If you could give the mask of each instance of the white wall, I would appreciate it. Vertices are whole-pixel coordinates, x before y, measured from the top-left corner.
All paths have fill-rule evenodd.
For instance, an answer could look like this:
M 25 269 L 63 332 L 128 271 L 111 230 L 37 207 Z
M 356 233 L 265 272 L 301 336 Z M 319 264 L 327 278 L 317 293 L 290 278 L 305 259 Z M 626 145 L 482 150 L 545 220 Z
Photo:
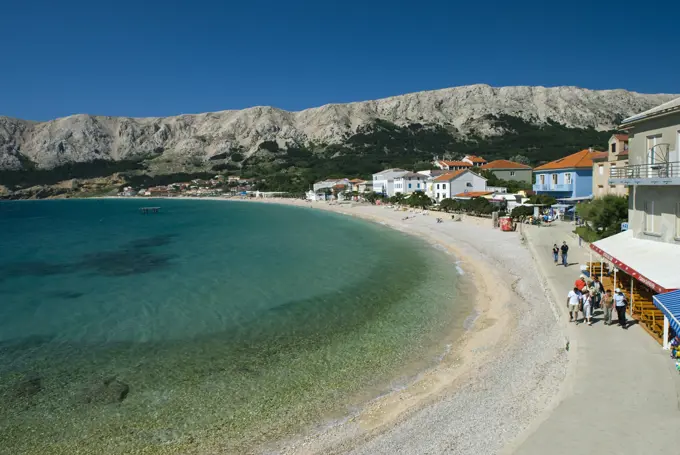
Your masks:
M 434 181 L 431 196 L 438 201 L 447 198 L 451 198 L 453 195 L 467 191 L 469 192 L 484 191 L 486 190 L 486 180 L 483 178 L 471 172 L 467 172 L 462 175 L 450 181 L 444 182 L 440 182 Z

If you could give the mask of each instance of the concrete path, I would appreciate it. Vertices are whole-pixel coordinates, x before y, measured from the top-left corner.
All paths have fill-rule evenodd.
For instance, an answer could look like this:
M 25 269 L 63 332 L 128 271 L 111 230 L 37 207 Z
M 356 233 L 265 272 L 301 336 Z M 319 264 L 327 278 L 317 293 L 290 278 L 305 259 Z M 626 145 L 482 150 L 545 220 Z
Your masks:
M 566 297 L 579 273 L 579 265 L 588 261 L 589 250 L 585 247 L 580 248 L 571 233 L 572 226 L 565 223 L 549 227 L 525 227 L 525 235 L 537 262 L 539 270 L 546 278 L 565 322 L 570 343 L 571 364 L 560 398 L 554 409 L 524 435 L 509 452 L 518 455 L 581 455 L 594 454 L 601 455 L 680 454 L 680 377 L 667 353 L 641 327 L 634 325 L 627 330 L 614 326 L 604 326 L 600 310 L 596 312 L 594 326 L 568 324 Z M 550 251 L 554 242 L 560 244 L 565 239 L 570 247 L 569 267 L 555 266 Z

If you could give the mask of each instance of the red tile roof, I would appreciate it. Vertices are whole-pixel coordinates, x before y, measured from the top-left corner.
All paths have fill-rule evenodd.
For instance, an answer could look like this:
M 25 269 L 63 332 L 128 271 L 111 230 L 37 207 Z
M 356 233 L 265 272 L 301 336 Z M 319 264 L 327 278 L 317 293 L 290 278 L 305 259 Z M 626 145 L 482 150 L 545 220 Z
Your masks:
M 362 183 L 366 181 L 361 179 L 360 179 L 356 178 L 348 181 L 351 183 Z
M 461 175 L 469 170 L 463 169 L 459 170 L 458 170 L 447 173 L 439 176 L 434 179 L 434 181 L 438 182 L 449 181 L 459 177 Z
M 530 166 L 519 163 L 514 162 L 507 160 L 496 160 L 481 166 L 481 169 L 531 169 Z
M 591 168 L 593 164 L 593 156 L 600 152 L 592 151 L 592 152 L 587 148 L 576 153 L 545 164 L 534 169 L 534 171 L 581 168 Z
M 472 155 L 468 155 L 468 156 L 464 157 L 474 163 L 486 163 L 486 161 L 484 158 Z
M 472 164 L 462 161 L 448 161 L 440 160 L 439 163 L 441 163 L 447 166 L 452 167 L 472 167 Z
M 454 197 L 469 197 L 473 198 L 480 197 L 488 195 L 493 194 L 493 192 L 483 191 L 477 191 L 475 192 L 465 192 L 454 195 Z
M 628 134 L 614 134 L 614 136 L 617 140 L 624 141 L 628 141 L 629 137 Z

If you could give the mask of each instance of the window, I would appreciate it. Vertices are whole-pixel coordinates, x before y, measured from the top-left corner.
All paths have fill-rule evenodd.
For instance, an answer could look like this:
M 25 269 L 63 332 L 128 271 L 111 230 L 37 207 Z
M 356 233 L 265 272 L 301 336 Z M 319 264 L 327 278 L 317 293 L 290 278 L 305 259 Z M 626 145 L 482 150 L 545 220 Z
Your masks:
M 655 146 L 660 143 L 661 135 L 656 135 L 652 136 L 647 136 L 647 164 L 650 165 L 655 163 L 655 155 L 654 157 L 656 151 Z
M 598 167 L 598 173 L 601 177 L 604 173 L 604 165 L 602 164 L 601 163 Z
M 436 187 L 436 189 L 440 189 L 440 184 L 437 184 Z
M 545 184 L 545 175 L 541 174 L 542 175 L 539 175 L 540 184 L 543 185 Z
M 644 233 L 656 233 L 656 229 L 659 228 L 657 219 L 657 215 L 655 209 L 655 201 L 646 201 L 644 205 Z
M 572 174 L 570 173 L 566 173 L 565 176 L 565 183 L 569 185 L 572 184 Z
M 446 190 L 444 189 L 446 189 L 446 184 L 442 184 L 442 189 Z
M 611 154 L 616 154 L 616 143 L 612 143 L 611 146 Z
M 468 187 L 472 187 L 472 183 L 471 182 L 467 182 L 466 185 Z
M 510 176 L 512 176 L 510 177 L 515 176 L 515 171 L 510 171 Z
M 412 189 L 412 185 L 410 182 L 408 185 L 409 190 L 411 187 Z
M 417 183 L 417 189 L 420 189 L 421 188 L 420 183 Z
M 556 174 L 552 174 L 551 176 L 552 180 L 552 184 L 557 184 L 558 180 L 558 175 Z

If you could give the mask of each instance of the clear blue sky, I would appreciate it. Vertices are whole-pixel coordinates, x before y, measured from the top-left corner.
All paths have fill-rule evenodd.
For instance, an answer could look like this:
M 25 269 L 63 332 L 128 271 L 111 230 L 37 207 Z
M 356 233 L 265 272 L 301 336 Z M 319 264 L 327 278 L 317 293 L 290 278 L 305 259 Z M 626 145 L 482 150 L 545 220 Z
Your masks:
M 107 115 L 158 116 L 242 108 L 257 105 L 271 105 L 293 111 L 328 103 L 366 100 L 417 91 L 477 83 L 494 85 L 572 85 L 595 89 L 620 88 L 649 93 L 680 93 L 680 0 L 656 0 L 648 3 L 623 0 L 571 1 L 436 1 L 332 0 L 164 1 L 4 1 L 0 25 L 0 115 L 42 120 L 78 113 Z

